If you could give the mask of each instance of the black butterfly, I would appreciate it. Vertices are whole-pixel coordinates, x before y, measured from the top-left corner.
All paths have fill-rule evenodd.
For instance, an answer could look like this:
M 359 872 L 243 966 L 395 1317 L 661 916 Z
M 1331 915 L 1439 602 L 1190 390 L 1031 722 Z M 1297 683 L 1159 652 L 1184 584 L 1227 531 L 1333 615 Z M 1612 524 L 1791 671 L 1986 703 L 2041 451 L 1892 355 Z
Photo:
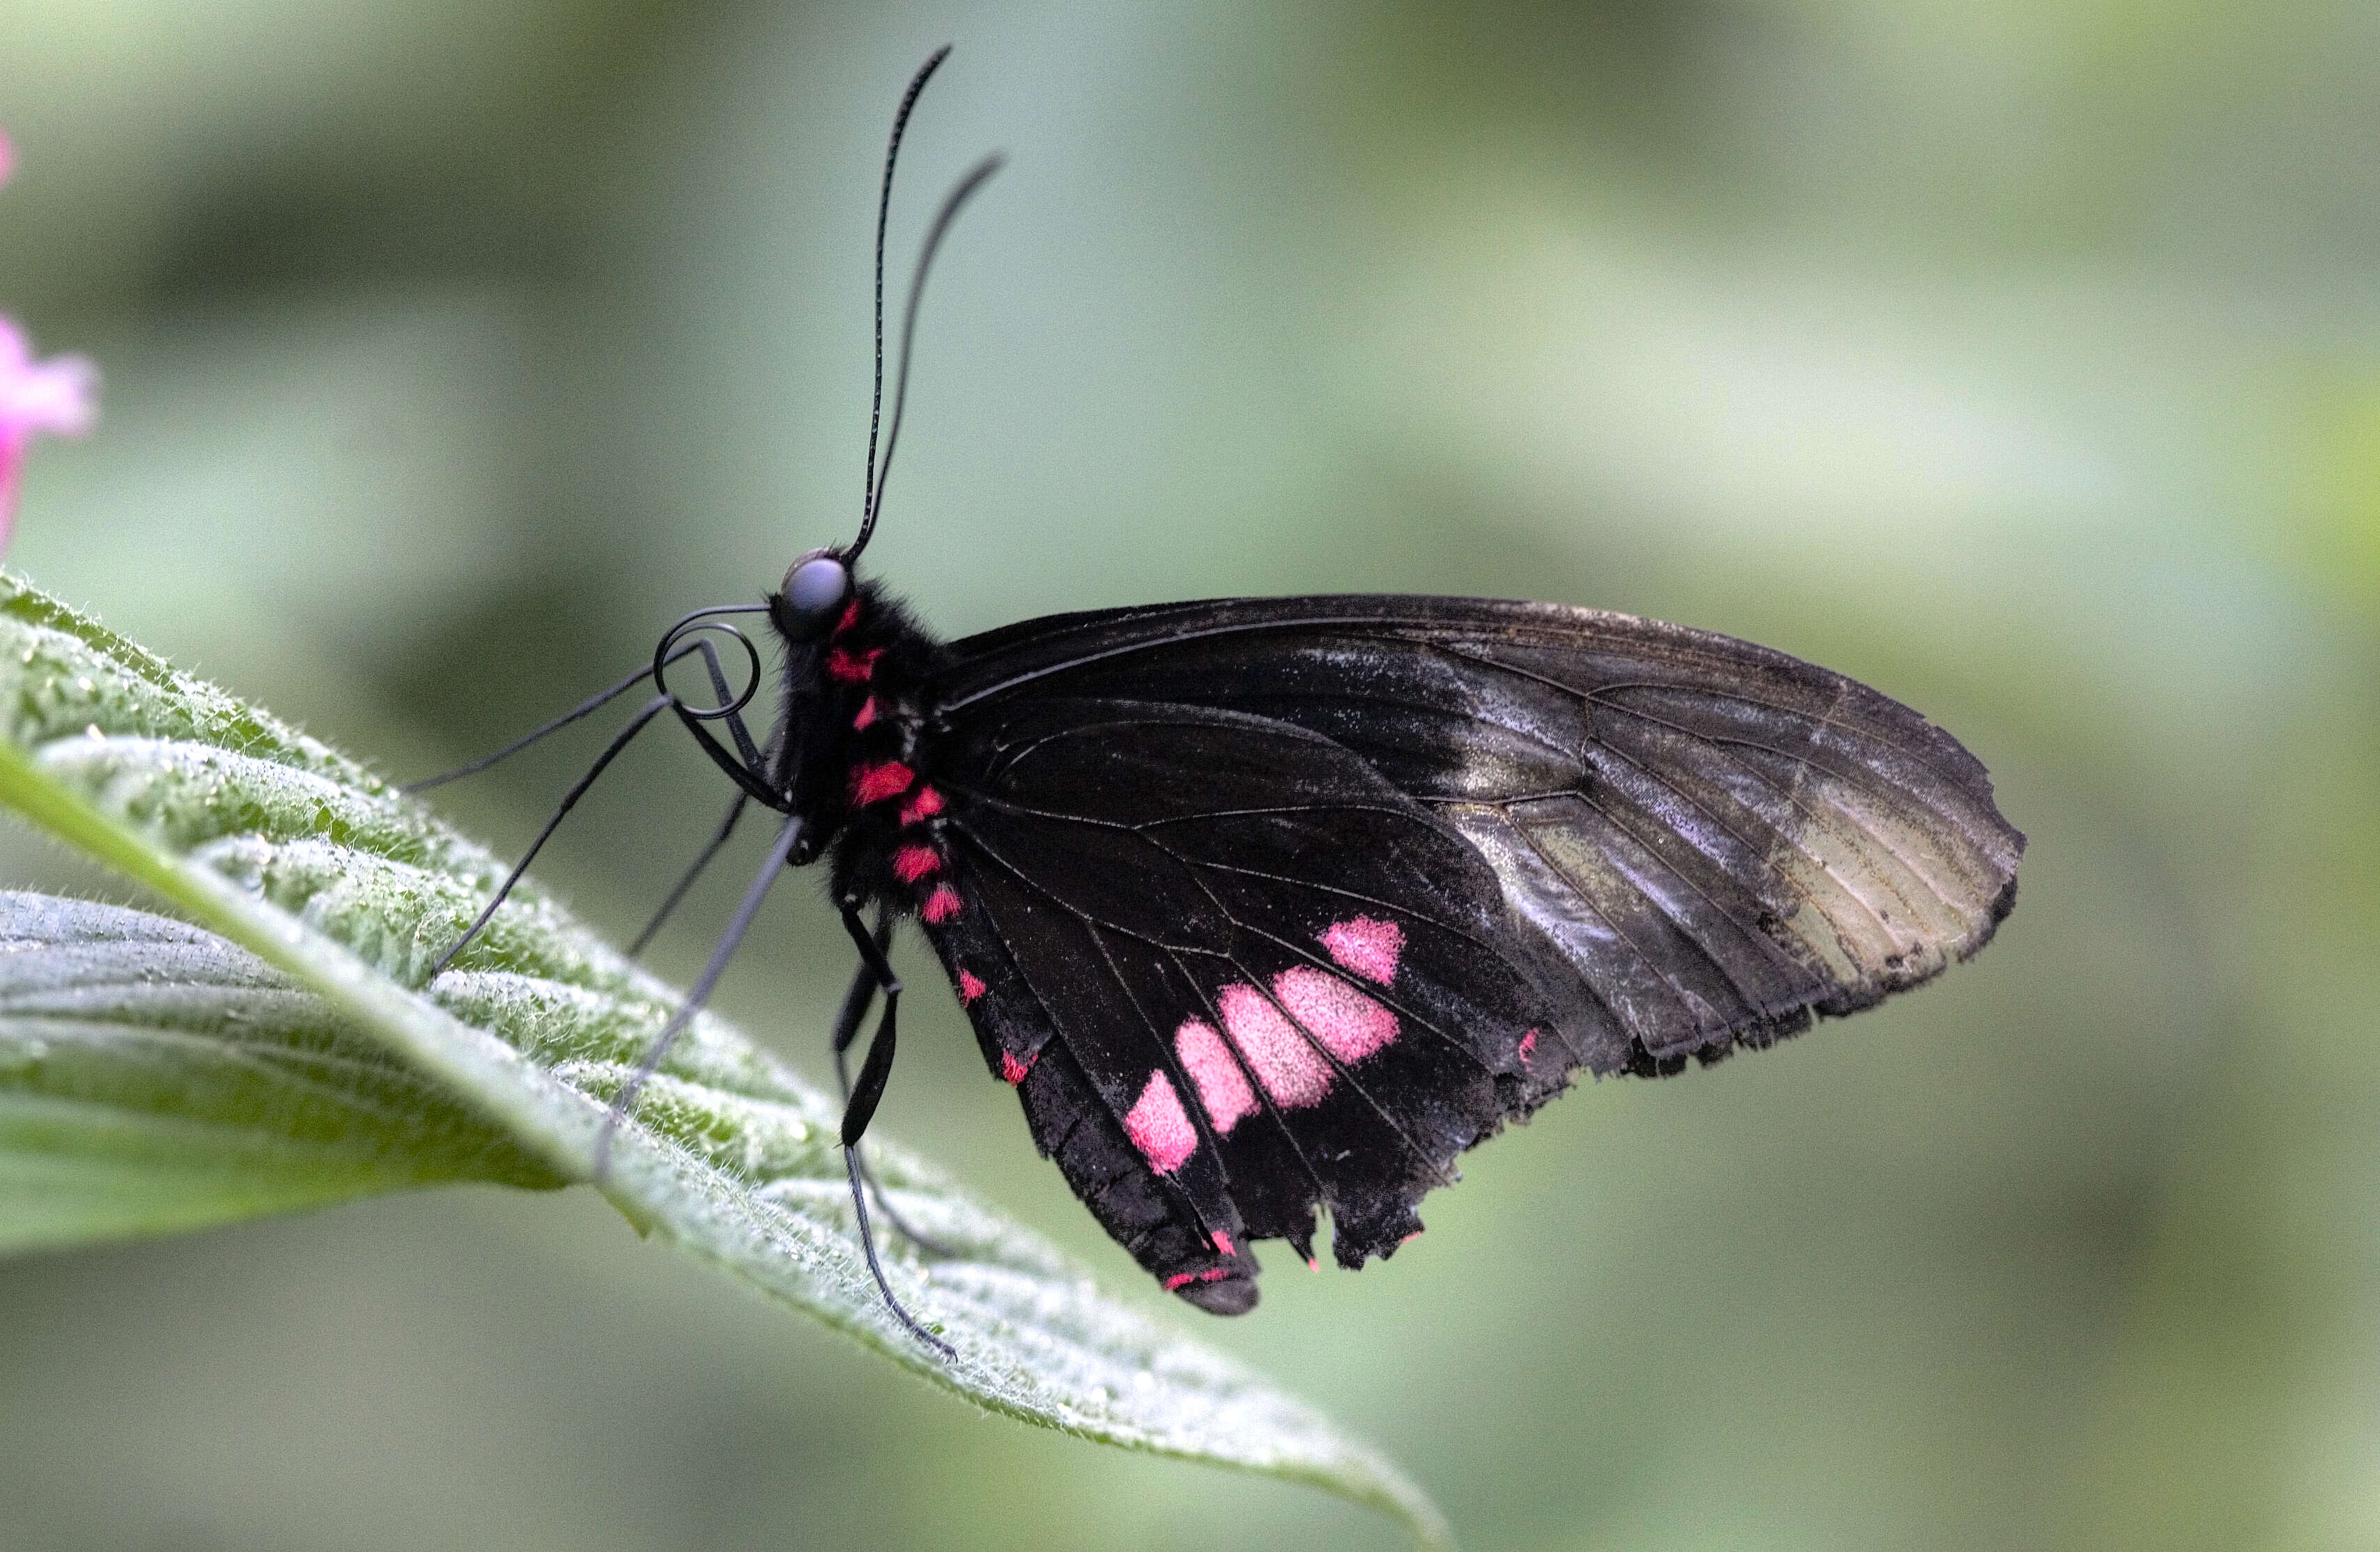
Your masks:
M 741 790 L 718 835 L 655 917 L 656 927 L 753 802 L 784 816 L 768 862 L 646 1071 L 710 989 L 781 870 L 821 858 L 862 964 L 834 1032 L 838 1072 L 879 987 L 887 1005 L 848 1104 L 842 1134 L 863 1235 L 868 1213 L 857 1146 L 890 1074 L 899 987 L 883 952 L 895 921 L 914 915 L 941 960 L 994 1074 L 1018 1091 L 1033 1135 L 1108 1232 L 1167 1289 L 1211 1313 L 1242 1314 L 1257 1302 L 1253 1241 L 1281 1238 L 1310 1262 L 1318 1206 L 1330 1213 L 1335 1259 L 1352 1268 L 1421 1232 L 1415 1206 L 1466 1148 L 1561 1092 L 1576 1073 L 1666 1074 L 1868 1006 L 1977 952 L 2011 907 L 2023 838 L 1998 813 L 1982 764 L 1912 710 L 1838 673 L 1713 633 L 1564 605 L 1387 595 L 1214 600 L 1056 616 L 944 645 L 854 565 L 871 534 L 899 424 L 899 389 L 881 467 L 871 437 L 866 519 L 854 543 L 801 556 L 765 603 L 697 612 L 663 637 L 651 666 L 531 738 L 651 677 L 659 691 L 563 806 L 563 811 L 637 731 L 671 710 Z M 764 612 L 784 655 L 774 734 L 756 741 L 740 714 L 759 685 L 759 655 L 725 617 Z M 929 234 L 908 308 L 951 217 L 997 164 L 986 163 L 947 200 Z M 716 697 L 698 704 L 665 688 L 670 666 L 699 658 Z M 734 696 L 712 637 L 723 631 L 749 654 L 750 681 Z M 909 111 L 942 53 L 914 79 L 895 120 L 885 191 Z M 882 212 L 878 253 L 880 404 Z

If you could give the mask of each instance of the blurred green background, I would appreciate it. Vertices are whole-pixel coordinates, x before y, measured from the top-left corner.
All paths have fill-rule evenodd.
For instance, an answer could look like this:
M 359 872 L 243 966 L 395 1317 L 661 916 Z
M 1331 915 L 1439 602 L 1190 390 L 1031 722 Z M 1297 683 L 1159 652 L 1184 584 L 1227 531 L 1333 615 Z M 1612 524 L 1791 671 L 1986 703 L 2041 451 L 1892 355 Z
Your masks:
M 464 759 L 634 665 L 683 608 L 754 597 L 798 551 L 848 535 L 862 484 L 872 188 L 897 91 L 933 43 L 959 44 L 917 120 L 892 237 L 897 274 L 948 181 L 990 148 L 1012 161 L 961 224 L 935 282 L 877 564 L 953 635 L 1044 611 L 1243 591 L 1429 590 L 1558 598 L 1692 622 L 1805 654 L 1919 706 L 1982 756 L 2031 843 L 2019 911 L 1979 962 L 1859 1020 L 1674 1083 L 1594 1085 L 1481 1152 L 1392 1266 L 1308 1278 L 1281 1253 L 1253 1318 L 1191 1322 L 1405 1460 L 1475 1548 L 2367 1547 L 2380 1540 L 2380 10 L 2365 4 L 1694 0 L 1165 6 L 632 4 L 630 0 L 16 0 L 0 32 L 0 112 L 22 169 L 0 200 L 0 306 L 108 373 L 101 434 L 36 454 L 11 564 L 138 638 L 406 776 Z M 638 1237 L 590 1193 L 415 1196 L 168 1242 L 0 1263 L 0 1546 L 64 1548 L 1373 1547 L 1394 1529 L 1310 1491 L 1108 1451 L 980 1416 Z M 1078 1209 L 938 990 L 927 993 L 880 1121 L 1086 1255 L 1125 1295 L 1170 1308 Z M 541 871 L 598 923 L 630 933 L 725 798 L 691 749 L 653 742 L 572 819 Z M 813 888 L 791 888 L 724 985 L 724 1008 L 811 1074 L 849 952 Z M 441 795 L 468 828 L 516 850 L 600 733 Z M 723 867 L 653 956 L 688 976 L 741 880 Z M 129 896 L 12 828 L 0 879 Z

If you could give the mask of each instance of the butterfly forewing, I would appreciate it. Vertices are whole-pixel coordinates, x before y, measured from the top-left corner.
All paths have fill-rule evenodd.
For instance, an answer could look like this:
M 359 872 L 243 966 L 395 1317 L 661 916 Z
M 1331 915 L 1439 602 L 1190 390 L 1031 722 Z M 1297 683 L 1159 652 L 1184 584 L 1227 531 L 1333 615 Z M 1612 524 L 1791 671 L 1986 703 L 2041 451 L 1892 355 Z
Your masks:
M 1844 677 L 1728 637 L 1594 611 L 1477 600 L 1358 597 L 1185 604 L 1033 621 L 956 644 L 928 691 L 954 905 L 926 920 L 997 1071 L 1020 1086 L 1036 1136 L 1106 1226 L 1166 1285 L 1220 1311 L 1254 1303 L 1249 1238 L 1285 1238 L 1305 1254 L 1318 1205 L 1331 1212 L 1337 1257 L 1352 1267 L 1418 1231 L 1414 1205 L 1477 1139 L 1557 1093 L 1573 1069 L 1655 1073 L 1764 1043 L 1923 980 L 1981 946 L 2010 905 L 2022 839 L 1998 814 L 1981 765 L 1916 713 Z

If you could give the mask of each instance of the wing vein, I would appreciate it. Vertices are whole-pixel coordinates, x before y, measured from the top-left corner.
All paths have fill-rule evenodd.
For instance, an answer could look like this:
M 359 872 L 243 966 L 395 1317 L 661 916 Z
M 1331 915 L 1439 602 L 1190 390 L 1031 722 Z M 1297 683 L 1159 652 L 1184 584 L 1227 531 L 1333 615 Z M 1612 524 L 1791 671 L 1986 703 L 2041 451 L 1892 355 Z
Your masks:
M 1712 806 L 1666 777 L 1650 763 L 1616 746 L 1604 744 L 1597 746 L 1636 769 L 1644 777 L 1689 805 L 1753 855 L 1765 852 Z M 1729 908 L 1680 869 L 1670 866 L 1670 870 L 1734 926 L 1765 948 L 1777 961 L 1799 976 L 1810 973 L 1765 933 L 1736 916 Z M 1659 852 L 1607 808 L 1592 800 L 1583 786 L 1561 794 L 1586 801 L 1658 861 Z M 1825 911 L 1793 879 L 1779 870 L 1770 869 L 1785 885 L 1824 916 Z M 1725 871 L 1725 865 L 1687 841 L 1688 847 Z M 1531 798 L 1505 800 L 1512 803 L 1543 800 Z
M 1342 887 L 1237 865 L 1208 860 L 1196 863 L 1196 867 L 1304 889 L 1397 914 L 1462 939 L 1475 948 L 1505 958 L 1493 945 L 1463 928 L 1410 906 Z
M 1636 844 L 1739 932 L 1798 973 L 1803 968 L 1792 963 L 1770 939 L 1737 918 L 1723 903 L 1681 869 L 1670 865 L 1611 809 L 1582 790 L 1574 794 L 1582 803 L 1602 816 L 1613 828 Z M 1682 919 L 1655 892 L 1636 884 L 1637 893 L 1651 903 L 1725 980 L 1745 1005 L 1765 1015 L 1767 1000 L 1747 988 L 1724 956 L 1715 953 L 1688 922 Z
M 1814 807 L 1802 800 L 1800 777 L 1791 789 L 1783 788 L 1757 766 L 1727 751 L 1735 747 L 1756 749 L 1807 770 L 1818 768 L 1813 762 L 1755 740 L 1706 736 L 1639 708 L 1612 702 L 1613 709 L 1719 751 L 1740 770 L 1765 786 L 1820 830 L 1834 830 L 1834 818 L 1848 824 L 1935 897 L 1949 914 L 1963 920 L 1966 914 L 1908 857 L 1854 813 L 1833 806 Z M 1845 895 L 1867 914 L 1888 940 L 1898 942 L 1900 937 L 1864 894 L 1828 861 L 1812 852 L 1799 837 L 1787 837 L 1788 843 L 1839 884 Z M 1878 879 L 1913 921 L 1921 919 L 1898 884 Z M 1837 927 L 1839 940 L 1856 963 L 1859 955 Z
M 1313 1188 L 1313 1201 L 1327 1201 L 1330 1191 L 1285 1118 L 1234 1041 L 1225 1037 L 1219 1042 L 1239 1071 L 1251 1096 L 1260 1104 L 1305 1173 Z M 1229 1028 L 1220 1010 L 1197 977 L 1191 974 L 1179 954 L 1168 950 L 1167 953 L 1197 997 L 1212 1029 L 1222 1030 Z
M 1174 1086 L 1177 1097 L 1189 1096 L 1195 1101 L 1182 1106 L 1198 1129 L 1223 1180 L 1224 1203 L 1232 1203 L 1229 1170 L 1202 1103 L 1195 1102 L 1196 1088 L 1176 1061 L 1162 1034 L 1117 964 L 1096 927 L 1085 928 L 1102 965 L 1136 1015 L 1158 1053 L 1158 1064 Z M 1210 1233 L 1220 1225 L 1212 1223 L 1185 1186 L 1170 1177 L 1152 1170 L 1152 1177 L 1188 1208 L 1189 1217 Z
M 1470 663 L 1539 684 L 1591 705 L 1608 705 L 1639 715 L 1650 715 L 1613 697 L 1635 689 L 1733 702 L 1876 741 L 1923 764 L 1930 774 L 1964 794 L 1965 782 L 1935 764 L 1927 751 L 1913 748 L 1870 727 L 1837 720 L 1831 712 L 1815 715 L 1803 709 L 1741 693 L 1690 684 L 1667 684 L 1658 681 L 1627 681 L 1582 689 L 1544 673 L 1448 644 L 1444 649 Z M 1964 831 L 1963 816 L 1944 810 L 1912 789 L 1900 788 L 1940 818 Z M 1839 708 L 1856 686 L 1856 681 L 1828 673 L 1834 683 L 1833 704 Z M 1779 758 L 1820 769 L 1813 760 L 1748 740 L 1740 740 L 1748 746 L 1762 748 Z M 1697 733 L 1664 720 L 1661 724 L 1692 738 L 1712 745 L 1723 742 L 1719 737 Z M 1829 774 L 1843 776 L 1843 772 L 1829 769 Z
M 1442 1184 L 1453 1184 L 1454 1176 L 1415 1140 L 1403 1126 L 1354 1076 L 1350 1069 L 1277 999 L 1270 988 L 1263 984 L 1263 977 L 1234 957 L 1229 962 L 1270 1005 L 1349 1087 L 1394 1135 L 1402 1146 Z
M 1642 947 L 1611 915 L 1592 900 L 1577 877 L 1543 848 L 1527 826 L 1516 822 L 1509 814 L 1505 817 L 1541 862 L 1571 887 L 1572 892 L 1657 978 L 1667 984 L 1681 1006 L 1693 1014 L 1697 1006 L 1707 1006 L 1702 999 L 1687 990 Z M 1633 1037 L 1648 1051 L 1656 1049 L 1655 1043 L 1637 1034 Z M 1615 1009 L 1610 1009 L 1624 1027 L 1633 1022 Z M 1694 1021 L 1699 1032 L 1705 1022 L 1697 1014 Z M 1581 979 L 1592 988 L 1592 981 L 1582 973 Z
M 1755 748 L 1804 770 L 1820 769 L 1814 760 L 1754 740 L 1705 734 L 1624 701 L 1605 698 L 1605 691 L 1584 691 L 1540 673 L 1458 650 L 1458 654 L 1482 665 L 1521 676 L 1571 695 L 1584 702 L 1604 706 L 1723 753 L 1730 746 Z M 1965 915 L 1903 855 L 1853 813 L 1842 812 L 1841 817 L 1925 886 L 1954 916 Z M 1898 938 L 1873 905 L 1826 860 L 1809 852 L 1798 839 L 1788 837 L 1788 843 L 1840 884 L 1845 894 L 1869 915 L 1888 940 L 1898 942 Z M 1736 768 L 1764 785 L 1819 828 L 1828 828 L 1826 816 L 1799 801 L 1799 777 L 1793 789 L 1780 788 L 1768 775 L 1748 761 L 1730 755 Z M 1806 718 L 1806 713 L 1744 697 L 1732 697 L 1742 703 Z M 1860 956 L 1836 927 L 1839 942 L 1855 964 Z M 1843 772 L 1829 769 L 1828 774 L 1850 780 Z M 1840 726 L 1828 718 L 1820 718 L 1822 725 Z M 1839 685 L 1837 692 L 1838 703 L 1846 692 Z M 1887 884 L 1895 896 L 1900 896 L 1900 889 Z M 1907 911 L 1909 903 L 1902 897 L 1900 902 Z M 1598 747 L 1609 747 L 1598 739 Z M 1661 686 L 1675 690 L 1682 686 Z M 1911 910 L 1912 920 L 1919 914 Z
M 1407 1004 L 1388 995 L 1388 988 L 1360 982 L 1332 963 L 1310 952 L 1295 942 L 1259 927 L 1235 921 L 1241 930 L 1277 946 L 1293 957 L 1328 975 L 1348 988 L 1409 1019 L 1471 1064 L 1492 1076 L 1496 1070 L 1475 1051 L 1430 1020 L 1412 1011 Z

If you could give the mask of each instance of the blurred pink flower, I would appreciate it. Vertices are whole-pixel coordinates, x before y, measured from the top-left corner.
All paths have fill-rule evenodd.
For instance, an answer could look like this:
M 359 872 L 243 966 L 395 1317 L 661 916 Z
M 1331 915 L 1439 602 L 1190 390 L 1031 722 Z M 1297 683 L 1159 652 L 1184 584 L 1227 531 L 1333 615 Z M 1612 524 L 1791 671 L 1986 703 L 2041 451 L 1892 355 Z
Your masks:
M 91 362 L 75 356 L 37 362 L 27 339 L 12 320 L 0 314 L 0 547 L 4 547 L 13 527 L 19 471 L 26 450 L 35 434 L 81 435 L 96 422 L 98 373 Z M 5 134 L 0 134 L 0 183 L 13 171 L 14 152 Z

